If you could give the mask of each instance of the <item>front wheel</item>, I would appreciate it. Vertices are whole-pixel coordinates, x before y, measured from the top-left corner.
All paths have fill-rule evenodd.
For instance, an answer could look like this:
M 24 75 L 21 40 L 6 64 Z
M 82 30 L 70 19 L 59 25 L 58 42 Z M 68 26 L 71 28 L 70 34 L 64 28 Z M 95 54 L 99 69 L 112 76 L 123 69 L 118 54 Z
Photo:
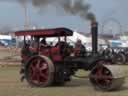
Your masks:
M 99 65 L 94 68 L 93 69 L 90 74 L 89 77 L 90 81 L 94 87 L 105 91 L 117 90 L 117 89 L 121 88 L 122 84 L 123 86 L 124 81 L 124 77 L 120 77 L 121 72 L 118 71 L 120 70 L 114 70 L 115 68 L 119 68 L 119 67 L 111 65 L 104 65 L 106 66 L 102 65 Z M 109 67 L 106 67 L 107 66 Z

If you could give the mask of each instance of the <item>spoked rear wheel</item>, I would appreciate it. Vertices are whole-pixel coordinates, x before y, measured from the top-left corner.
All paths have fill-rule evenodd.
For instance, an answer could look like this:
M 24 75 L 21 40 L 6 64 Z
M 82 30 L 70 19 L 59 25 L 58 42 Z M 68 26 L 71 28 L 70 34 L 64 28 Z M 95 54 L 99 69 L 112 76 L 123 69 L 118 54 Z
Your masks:
M 50 59 L 45 56 L 35 56 L 31 58 L 28 62 L 25 68 L 25 76 L 28 83 L 33 86 L 41 87 L 45 87 L 51 84 L 53 80 L 54 72 L 54 66 Z

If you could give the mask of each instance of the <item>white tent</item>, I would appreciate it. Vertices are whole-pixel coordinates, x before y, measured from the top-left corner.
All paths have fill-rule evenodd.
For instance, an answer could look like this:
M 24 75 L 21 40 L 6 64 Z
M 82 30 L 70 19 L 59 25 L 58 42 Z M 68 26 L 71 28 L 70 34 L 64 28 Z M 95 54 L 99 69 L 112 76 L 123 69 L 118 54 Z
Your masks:
M 3 40 L 3 39 L 10 40 L 13 38 L 9 35 L 0 35 L 0 39 Z
M 68 40 L 70 40 L 74 42 L 76 42 L 79 38 L 82 42 L 83 43 L 89 43 L 91 40 L 91 38 L 85 36 L 77 32 L 74 32 L 73 36 L 69 37 L 68 36 Z

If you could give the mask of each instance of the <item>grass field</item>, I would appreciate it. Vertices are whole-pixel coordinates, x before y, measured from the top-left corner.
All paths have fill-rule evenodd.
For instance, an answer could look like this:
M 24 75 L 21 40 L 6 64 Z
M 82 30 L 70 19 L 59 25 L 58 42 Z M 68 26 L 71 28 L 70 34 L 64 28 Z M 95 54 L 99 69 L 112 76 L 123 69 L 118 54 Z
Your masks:
M 126 79 L 126 83 L 124 85 L 120 90 L 112 92 L 104 92 L 96 90 L 92 87 L 87 78 L 83 79 L 78 79 L 76 78 L 72 80 L 72 81 L 68 83 L 64 86 L 59 87 L 55 87 L 39 88 L 31 88 L 26 82 L 22 83 L 20 82 L 19 67 L 1 67 L 0 70 L 0 96 L 128 96 L 128 83 L 127 81 L 128 79 Z

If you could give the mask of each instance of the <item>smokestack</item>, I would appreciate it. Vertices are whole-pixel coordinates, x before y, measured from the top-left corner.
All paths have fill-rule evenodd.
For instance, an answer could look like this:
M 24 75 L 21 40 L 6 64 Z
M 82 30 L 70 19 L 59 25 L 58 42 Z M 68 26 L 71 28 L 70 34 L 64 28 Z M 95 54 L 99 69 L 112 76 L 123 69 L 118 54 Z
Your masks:
M 92 42 L 92 51 L 93 53 L 97 53 L 98 45 L 98 24 L 96 20 L 92 21 L 91 22 L 91 28 Z

